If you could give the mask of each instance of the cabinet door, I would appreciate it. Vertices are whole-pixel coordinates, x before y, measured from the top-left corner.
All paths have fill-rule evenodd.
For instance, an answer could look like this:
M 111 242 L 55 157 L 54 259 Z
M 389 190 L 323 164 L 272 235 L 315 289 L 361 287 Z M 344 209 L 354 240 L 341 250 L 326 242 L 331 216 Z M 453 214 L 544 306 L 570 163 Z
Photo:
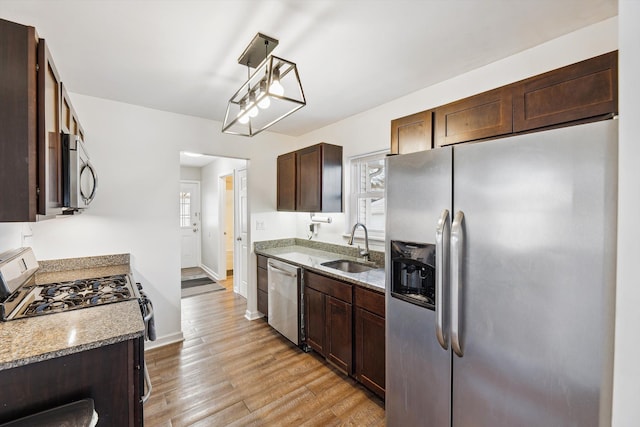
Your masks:
M 297 175 L 296 192 L 296 210 L 306 212 L 320 212 L 322 209 L 321 203 L 322 185 L 322 150 L 320 145 L 316 145 L 298 151 L 296 162 Z
M 325 296 L 326 314 L 326 359 L 350 376 L 353 372 L 352 367 L 353 366 L 352 333 L 352 305 L 345 302 L 329 296 Z
M 314 350 L 323 356 L 326 356 L 325 351 L 325 295 L 311 288 L 305 288 L 305 316 L 306 338 L 306 343 Z
M 611 114 L 617 112 L 617 52 L 612 52 L 546 73 L 523 81 L 516 85 L 514 91 L 514 131 L 521 131 L 544 127 Z
M 37 109 L 36 104 L 37 82 L 36 66 L 37 56 L 37 39 L 34 28 L 0 19 L 0 73 L 2 84 L 0 91 L 0 130 L 2 137 L 0 144 L 0 222 L 32 222 L 36 220 L 38 198 L 37 193 Z
M 512 92 L 510 87 L 504 87 L 482 93 L 435 109 L 435 146 L 443 146 L 463 142 L 498 136 L 511 133 L 513 129 L 512 122 Z
M 391 154 L 405 154 L 419 151 L 430 150 L 433 146 L 432 127 L 432 111 L 429 110 L 393 120 L 391 123 Z
M 62 132 L 80 136 L 79 137 L 84 143 L 84 131 L 79 121 L 77 114 L 72 105 L 64 84 L 61 83 L 61 119 L 60 126 Z
M 257 306 L 258 310 L 266 316 L 268 315 L 268 272 L 266 269 L 258 267 L 257 270 Z
M 372 313 L 359 307 L 356 307 L 355 318 L 355 348 L 356 360 L 355 369 L 356 379 L 379 396 L 385 398 L 385 318 Z
M 40 39 L 38 46 L 38 134 L 39 182 L 38 213 L 42 215 L 48 215 L 60 213 L 63 205 L 62 180 L 62 156 L 60 129 L 60 108 L 61 90 L 60 79 L 44 39 Z
M 291 152 L 277 157 L 277 211 L 296 211 L 296 152 Z

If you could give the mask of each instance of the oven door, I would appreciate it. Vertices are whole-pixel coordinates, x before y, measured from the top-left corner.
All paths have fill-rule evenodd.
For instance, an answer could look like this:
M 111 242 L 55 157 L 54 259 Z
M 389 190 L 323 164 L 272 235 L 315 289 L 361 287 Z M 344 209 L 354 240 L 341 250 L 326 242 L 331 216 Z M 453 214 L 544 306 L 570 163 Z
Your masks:
M 62 134 L 62 146 L 63 154 L 62 158 L 63 174 L 63 203 L 65 208 L 74 210 L 86 208 L 94 198 L 97 186 L 97 175 L 94 168 L 90 162 L 89 157 L 83 142 L 77 135 L 67 134 Z

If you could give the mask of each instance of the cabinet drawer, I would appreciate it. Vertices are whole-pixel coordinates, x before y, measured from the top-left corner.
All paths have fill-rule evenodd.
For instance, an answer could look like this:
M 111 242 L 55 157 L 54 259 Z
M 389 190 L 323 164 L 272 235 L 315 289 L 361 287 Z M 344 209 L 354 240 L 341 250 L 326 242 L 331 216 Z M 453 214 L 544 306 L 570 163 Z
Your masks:
M 305 273 L 305 286 L 312 288 L 318 291 L 348 303 L 352 303 L 352 286 L 349 284 L 307 271 Z
M 359 286 L 355 286 L 354 291 L 356 306 L 360 307 L 370 312 L 378 315 L 385 318 L 385 295 Z
M 257 256 L 257 266 L 260 268 L 267 269 L 267 265 L 268 259 L 266 256 L 258 255 Z

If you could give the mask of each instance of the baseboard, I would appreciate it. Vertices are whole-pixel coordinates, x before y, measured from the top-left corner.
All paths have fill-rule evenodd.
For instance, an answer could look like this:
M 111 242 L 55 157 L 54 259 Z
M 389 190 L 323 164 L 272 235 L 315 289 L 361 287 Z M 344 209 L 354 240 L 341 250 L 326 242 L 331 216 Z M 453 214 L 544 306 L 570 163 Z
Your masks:
M 205 272 L 206 273 L 213 278 L 218 281 L 223 280 L 221 277 L 212 270 L 206 266 L 202 264 L 200 266 Z
M 184 336 L 182 332 L 178 332 L 173 334 L 168 335 L 158 338 L 154 341 L 145 341 L 145 351 L 148 350 L 184 341 Z
M 246 310 L 245 314 L 245 318 L 248 320 L 252 321 L 264 317 L 264 314 L 258 311 L 255 311 L 253 312 L 249 310 Z

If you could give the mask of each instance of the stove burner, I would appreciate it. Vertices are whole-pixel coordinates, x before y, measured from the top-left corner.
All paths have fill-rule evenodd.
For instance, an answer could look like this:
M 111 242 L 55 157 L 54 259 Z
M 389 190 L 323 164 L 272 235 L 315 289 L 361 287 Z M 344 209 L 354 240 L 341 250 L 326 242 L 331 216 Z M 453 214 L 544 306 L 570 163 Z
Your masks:
M 65 282 L 58 282 L 34 287 L 33 300 L 24 307 L 15 317 L 37 316 L 47 314 L 128 300 L 135 297 L 124 275 L 103 277 Z
M 76 294 L 80 291 L 80 287 L 76 284 L 65 284 L 55 283 L 53 284 L 47 285 L 46 292 L 46 297 L 54 297 L 63 294 Z

